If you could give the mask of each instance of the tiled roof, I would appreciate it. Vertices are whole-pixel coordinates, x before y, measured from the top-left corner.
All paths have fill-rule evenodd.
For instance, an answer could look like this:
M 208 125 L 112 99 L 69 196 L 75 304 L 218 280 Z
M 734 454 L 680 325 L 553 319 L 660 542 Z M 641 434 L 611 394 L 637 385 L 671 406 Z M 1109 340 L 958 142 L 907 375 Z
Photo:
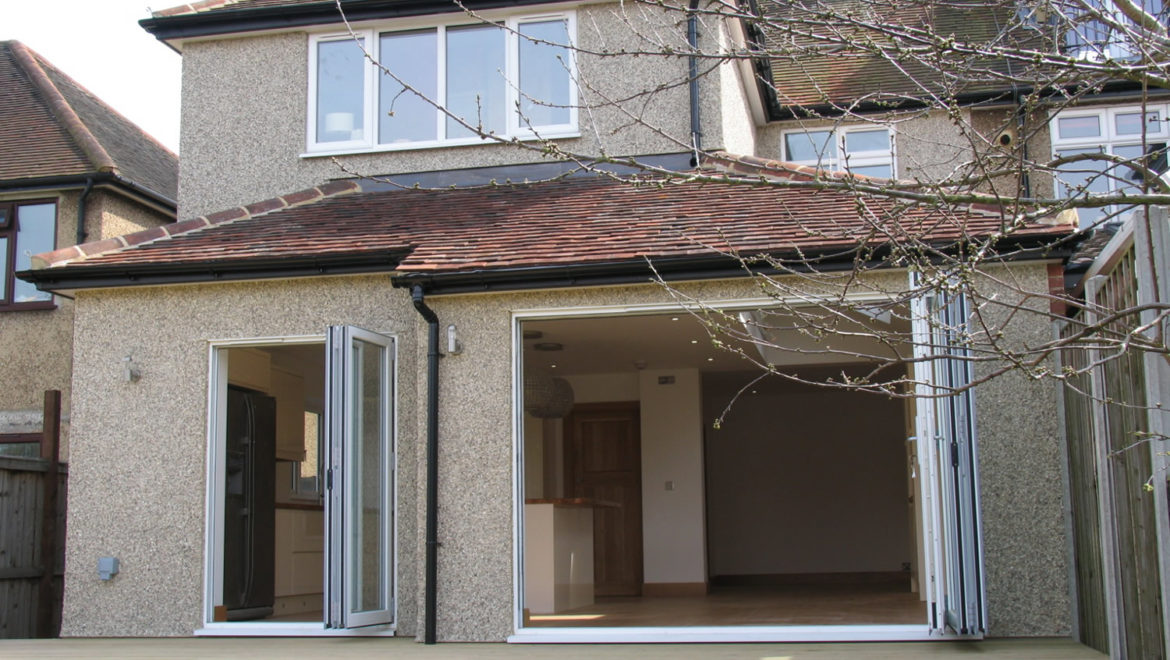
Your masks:
M 103 172 L 116 174 L 169 200 L 177 198 L 178 161 L 176 156 L 139 128 L 18 41 L 0 42 L 0 117 L 0 181 L 5 181 Z
M 240 10 L 264 7 L 273 7 L 312 4 L 334 4 L 333 0 L 202 0 L 176 6 L 153 12 L 154 17 L 163 17 L 228 10 Z
M 764 18 L 761 25 L 771 62 L 774 86 L 781 106 L 811 106 L 842 105 L 863 101 L 876 103 L 938 95 L 944 98 L 1001 89 L 1007 84 L 995 78 L 1006 70 L 1006 62 L 984 58 L 963 59 L 957 53 L 933 49 L 924 56 L 933 60 L 927 65 L 908 53 L 895 62 L 865 53 L 866 45 L 892 43 L 883 26 L 892 25 L 927 29 L 944 38 L 949 35 L 973 43 L 982 43 L 998 37 L 1001 47 L 1013 38 L 1035 39 L 1035 32 L 1003 31 L 1016 14 L 1015 3 L 962 0 L 944 3 L 922 0 L 900 0 L 880 3 L 869 0 L 799 0 L 792 2 L 763 0 L 760 4 Z M 826 53 L 809 50 L 816 46 L 832 50 Z M 868 23 L 878 26 L 870 30 L 856 27 Z M 816 40 L 806 34 L 810 31 L 824 38 Z M 841 21 L 840 16 L 851 16 L 853 21 Z M 844 45 L 853 42 L 857 48 Z
M 159 229 L 33 257 L 37 268 L 68 269 L 74 278 L 112 269 L 146 270 L 205 264 L 226 265 L 257 260 L 355 257 L 404 253 L 395 270 L 415 275 L 565 267 L 618 262 L 642 263 L 648 258 L 716 257 L 716 249 L 745 253 L 802 251 L 808 254 L 865 243 L 886 244 L 910 234 L 940 244 L 999 230 L 1001 219 L 997 214 L 967 209 L 952 213 L 844 191 L 760 184 L 760 175 L 812 184 L 807 174 L 767 161 L 726 157 L 723 164 L 734 162 L 753 178 L 729 177 L 724 181 L 667 180 L 625 182 L 602 176 L 578 176 L 555 181 L 461 189 L 357 192 L 357 183 L 342 182 Z M 1036 225 L 1019 230 L 1016 237 L 1055 238 L 1072 232 L 1071 226 Z

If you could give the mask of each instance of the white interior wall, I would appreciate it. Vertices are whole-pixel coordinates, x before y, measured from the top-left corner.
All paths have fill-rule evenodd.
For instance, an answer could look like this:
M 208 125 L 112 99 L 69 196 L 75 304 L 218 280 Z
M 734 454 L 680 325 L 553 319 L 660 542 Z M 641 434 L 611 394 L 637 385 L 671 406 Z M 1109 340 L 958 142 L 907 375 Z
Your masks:
M 644 581 L 648 583 L 706 583 L 703 456 L 701 424 L 701 393 L 699 372 L 695 369 L 674 370 L 647 370 L 638 372 L 641 407 L 641 452 L 643 513 Z M 673 378 L 673 382 L 661 383 L 662 378 Z
M 761 386 L 758 394 L 746 394 L 736 402 L 718 430 L 708 430 L 706 467 L 707 471 L 710 567 L 712 576 L 897 571 L 914 558 L 906 493 L 903 402 L 873 395 L 789 387 L 769 392 Z M 706 417 L 714 420 L 743 380 L 714 377 L 706 379 L 704 390 Z
M 525 499 L 545 497 L 544 476 L 544 425 L 542 420 L 525 412 L 524 417 L 524 458 L 525 480 Z
M 636 401 L 640 398 L 638 372 L 631 371 L 620 373 L 575 375 L 565 377 L 573 387 L 575 403 L 617 402 Z

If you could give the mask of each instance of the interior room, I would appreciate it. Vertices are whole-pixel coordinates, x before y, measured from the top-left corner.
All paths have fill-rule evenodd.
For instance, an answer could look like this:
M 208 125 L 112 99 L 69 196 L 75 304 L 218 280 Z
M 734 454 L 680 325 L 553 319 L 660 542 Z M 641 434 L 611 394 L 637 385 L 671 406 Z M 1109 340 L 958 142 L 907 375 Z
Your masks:
M 323 622 L 325 540 L 322 471 L 325 353 L 323 343 L 222 349 L 221 356 L 227 359 L 227 388 L 224 411 L 226 453 L 223 474 L 222 561 L 218 563 L 221 588 L 213 608 L 214 621 Z
M 758 310 L 727 314 L 739 338 L 711 334 L 698 315 L 686 312 L 523 321 L 524 423 L 524 529 L 523 620 L 524 627 L 592 627 L 765 625 L 909 625 L 926 623 L 926 607 L 917 582 L 922 554 L 912 436 L 913 410 L 906 399 L 808 384 L 872 376 L 877 358 L 908 350 L 908 324 L 890 311 L 841 315 L 832 334 L 807 330 L 828 321 Z M 772 364 L 796 378 L 766 377 L 750 360 Z M 893 341 L 877 342 L 868 327 Z M 887 368 L 878 379 L 901 375 Z

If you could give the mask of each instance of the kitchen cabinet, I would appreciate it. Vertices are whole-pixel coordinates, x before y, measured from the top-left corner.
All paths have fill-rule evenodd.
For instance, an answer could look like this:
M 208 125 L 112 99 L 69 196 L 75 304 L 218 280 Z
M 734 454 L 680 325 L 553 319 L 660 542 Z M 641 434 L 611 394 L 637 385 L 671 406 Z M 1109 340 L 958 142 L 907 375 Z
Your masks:
M 275 368 L 270 371 L 270 393 L 276 400 L 276 460 L 303 461 L 305 457 L 305 425 L 304 410 L 305 391 L 303 376 Z

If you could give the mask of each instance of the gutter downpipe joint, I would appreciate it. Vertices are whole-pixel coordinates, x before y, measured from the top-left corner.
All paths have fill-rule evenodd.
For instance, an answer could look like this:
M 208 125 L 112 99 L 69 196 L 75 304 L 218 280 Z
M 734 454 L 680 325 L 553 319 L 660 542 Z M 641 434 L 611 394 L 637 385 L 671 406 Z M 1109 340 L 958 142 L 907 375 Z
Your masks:
M 87 236 L 85 229 L 85 224 L 87 205 L 87 199 L 94 186 L 94 178 L 90 175 L 86 180 L 86 185 L 78 199 L 77 208 L 76 246 L 84 243 Z
M 428 322 L 427 401 L 426 434 L 427 438 L 426 461 L 427 459 L 425 532 L 426 538 L 425 574 L 425 607 L 424 644 L 436 644 L 437 556 L 438 543 L 437 536 L 438 521 L 437 512 L 438 490 L 437 442 L 438 420 L 438 366 L 441 355 L 439 351 L 439 322 L 436 313 L 426 305 L 423 287 L 417 284 L 411 288 L 412 301 L 417 311 Z

